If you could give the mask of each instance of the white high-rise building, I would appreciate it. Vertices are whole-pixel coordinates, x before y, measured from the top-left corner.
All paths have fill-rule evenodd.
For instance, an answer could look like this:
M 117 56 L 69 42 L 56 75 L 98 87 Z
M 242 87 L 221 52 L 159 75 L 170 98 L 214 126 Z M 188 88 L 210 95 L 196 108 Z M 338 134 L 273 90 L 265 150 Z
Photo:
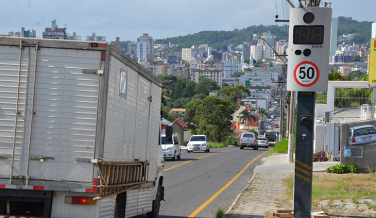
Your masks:
M 334 56 L 336 54 L 337 46 L 337 39 L 338 35 L 337 37 L 338 31 L 338 18 L 332 18 L 332 24 L 331 33 L 330 56 Z
M 144 32 L 143 36 L 138 37 L 137 42 L 137 55 L 138 61 L 139 63 L 147 59 L 147 57 L 149 54 L 153 54 L 154 42 L 153 38 L 147 35 L 149 34 L 145 33 Z
M 192 49 L 190 48 L 182 48 L 182 60 L 188 61 L 188 62 L 192 60 Z
M 256 61 L 261 58 L 265 58 L 263 56 L 263 48 L 264 46 L 260 44 L 256 45 L 251 45 L 251 55 Z

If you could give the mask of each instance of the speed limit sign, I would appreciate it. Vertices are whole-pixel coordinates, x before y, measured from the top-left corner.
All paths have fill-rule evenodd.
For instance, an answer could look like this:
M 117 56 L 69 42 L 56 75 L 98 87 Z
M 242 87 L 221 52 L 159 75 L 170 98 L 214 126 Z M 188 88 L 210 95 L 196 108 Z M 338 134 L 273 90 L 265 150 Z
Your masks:
M 313 85 L 317 82 L 320 77 L 320 73 L 319 69 L 315 63 L 309 61 L 305 61 L 300 63 L 296 66 L 296 67 L 294 71 L 294 78 L 297 84 L 303 87 L 309 87 Z
M 290 8 L 290 24 L 289 35 L 288 58 L 287 85 L 287 90 L 292 91 L 315 92 L 327 91 L 328 87 L 329 58 L 332 8 L 309 7 L 303 8 Z

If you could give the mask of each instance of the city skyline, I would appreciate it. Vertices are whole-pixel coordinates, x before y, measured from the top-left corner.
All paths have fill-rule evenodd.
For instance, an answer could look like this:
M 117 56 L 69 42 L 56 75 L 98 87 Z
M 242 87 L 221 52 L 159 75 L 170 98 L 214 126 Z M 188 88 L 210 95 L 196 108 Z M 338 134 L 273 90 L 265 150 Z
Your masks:
M 74 32 L 83 39 L 95 33 L 100 36 L 106 36 L 108 42 L 113 41 L 118 37 L 123 41 L 136 41 L 143 33 L 147 33 L 154 39 L 161 39 L 192 34 L 207 30 L 221 30 L 230 31 L 254 25 L 274 25 L 275 15 L 279 14 L 279 19 L 288 19 L 290 7 L 285 0 L 271 1 L 267 5 L 265 0 L 238 0 L 236 3 L 222 0 L 207 0 L 203 1 L 195 0 L 164 0 L 156 1 L 150 0 L 128 1 L 109 0 L 105 3 L 97 1 L 75 1 L 69 0 L 62 2 L 55 2 L 39 0 L 23 0 L 24 4 L 8 0 L 0 1 L 0 6 L 7 9 L 0 16 L 0 34 L 4 35 L 11 31 L 19 32 L 23 26 L 27 30 L 35 30 L 38 38 L 42 38 L 42 34 L 45 28 L 51 27 L 51 21 L 56 20 L 59 29 L 65 27 L 71 36 Z M 351 17 L 355 20 L 376 22 L 376 17 L 373 10 L 376 6 L 376 0 L 362 0 L 360 5 L 359 1 L 341 0 L 332 0 L 333 17 L 343 16 Z M 299 0 L 293 0 L 292 3 L 297 6 Z

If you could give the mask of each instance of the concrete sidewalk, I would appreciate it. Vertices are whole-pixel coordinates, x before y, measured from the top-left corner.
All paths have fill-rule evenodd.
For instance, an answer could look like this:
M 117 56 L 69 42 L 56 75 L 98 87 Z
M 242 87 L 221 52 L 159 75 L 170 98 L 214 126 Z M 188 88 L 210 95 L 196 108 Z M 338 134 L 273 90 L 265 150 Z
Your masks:
M 285 190 L 284 186 L 282 184 L 282 180 L 293 173 L 295 165 L 294 163 L 289 163 L 287 154 L 276 154 L 272 156 L 264 158 L 261 165 L 257 166 L 254 171 L 254 175 L 242 193 L 240 193 L 226 213 L 226 217 L 236 218 L 263 218 L 266 212 L 284 209 L 284 205 L 281 205 L 281 201 L 278 201 L 279 197 Z M 338 162 L 313 162 L 313 171 L 325 171 L 326 168 L 338 164 Z M 293 205 L 292 201 L 288 204 Z

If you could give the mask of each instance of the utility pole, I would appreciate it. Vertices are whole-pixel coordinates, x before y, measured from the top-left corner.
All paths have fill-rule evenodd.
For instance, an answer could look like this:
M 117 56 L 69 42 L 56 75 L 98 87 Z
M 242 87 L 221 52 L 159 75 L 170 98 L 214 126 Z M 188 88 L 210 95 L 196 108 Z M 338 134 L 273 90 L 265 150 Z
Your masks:
M 328 88 L 328 76 L 331 26 L 332 9 L 327 7 L 321 8 L 319 6 L 320 0 L 305 0 L 305 8 L 300 1 L 300 7 L 290 9 L 289 43 L 288 47 L 289 51 L 288 56 L 289 62 L 287 80 L 287 91 L 297 92 L 297 113 L 295 167 L 294 190 L 294 218 L 304 218 L 311 217 L 312 191 L 312 168 L 313 144 L 315 113 L 315 99 L 317 91 L 326 91 Z M 294 93 L 290 100 L 290 122 L 293 123 L 293 115 Z M 294 129 L 290 129 L 290 135 Z M 289 138 L 293 139 L 291 134 Z

